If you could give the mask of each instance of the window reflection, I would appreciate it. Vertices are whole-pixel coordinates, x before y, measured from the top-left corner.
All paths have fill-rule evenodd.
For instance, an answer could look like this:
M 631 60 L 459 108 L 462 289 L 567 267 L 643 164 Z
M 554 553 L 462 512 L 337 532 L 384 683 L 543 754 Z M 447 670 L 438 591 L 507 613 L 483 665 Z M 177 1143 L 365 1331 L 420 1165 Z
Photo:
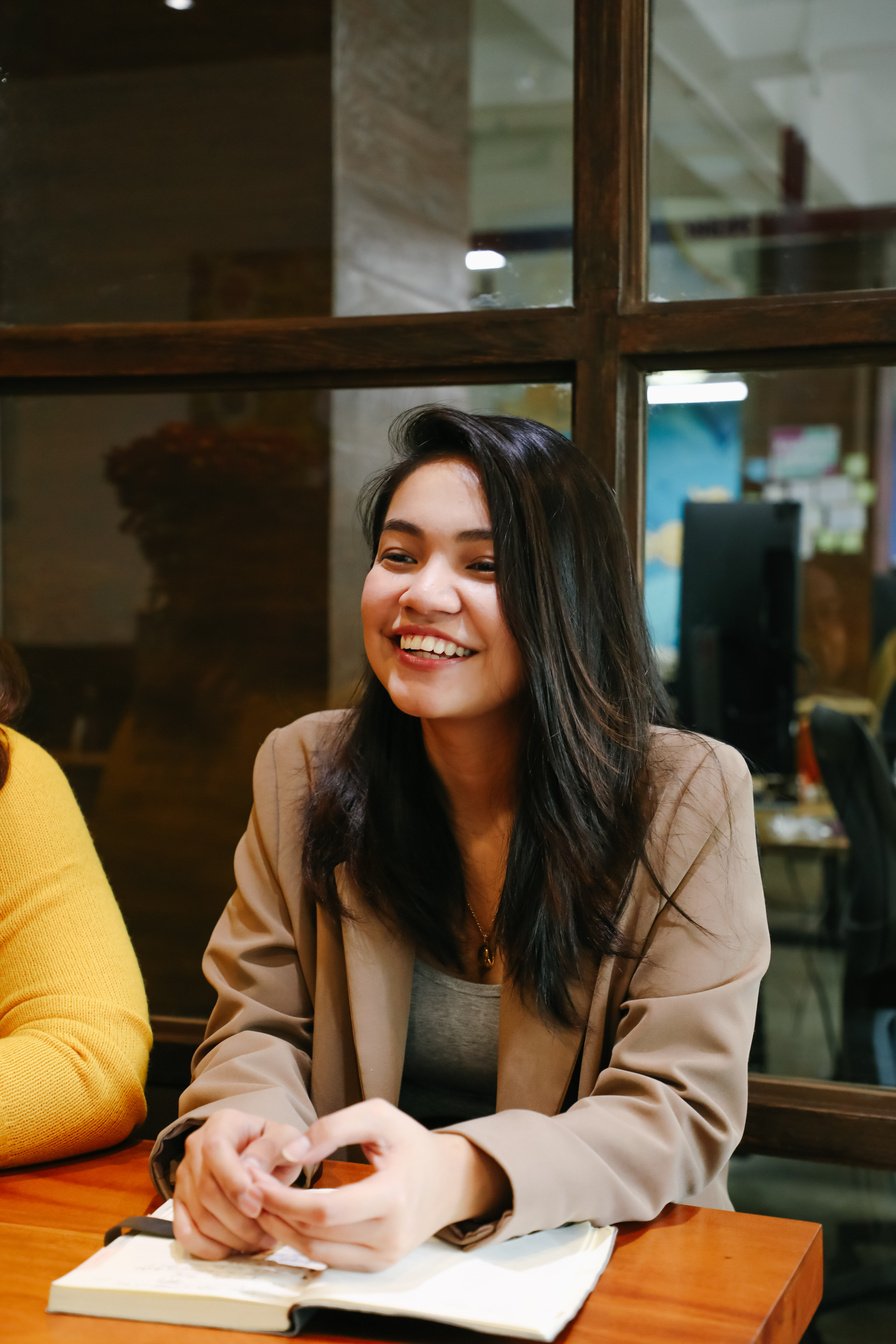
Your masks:
M 525 0 L 461 0 L 441 6 L 362 0 L 219 0 L 181 13 L 156 3 L 124 7 L 105 0 L 80 0 L 76 13 L 58 0 L 6 0 L 0 10 L 3 208 L 0 212 L 0 319 L 8 323 L 229 319 L 412 312 L 567 303 L 571 292 L 572 155 L 572 0 L 543 5 Z M 499 234 L 506 265 L 500 274 L 467 271 L 464 256 L 488 233 Z
M 891 76 L 896 45 L 896 7 L 873 0 L 857 0 L 852 4 L 771 5 L 757 0 L 654 0 L 651 66 L 650 220 L 650 295 L 659 299 L 692 299 L 887 287 L 896 285 L 896 189 Z
M 807 1337 L 828 1344 L 861 1340 L 868 1344 L 884 1344 L 892 1334 L 893 1241 L 896 1230 L 896 1184 L 893 1173 L 796 1159 L 755 1155 L 736 1157 L 729 1170 L 729 1190 L 738 1212 L 818 1221 L 823 1225 L 824 1265 L 824 1299 Z
M 672 371 L 649 377 L 644 595 L 660 662 L 686 724 L 734 743 L 754 769 L 760 842 L 774 950 L 765 986 L 753 1064 L 770 1072 L 893 1084 L 896 1079 L 896 803 L 892 776 L 896 711 L 896 571 L 894 567 L 893 370 L 861 367 L 755 372 Z

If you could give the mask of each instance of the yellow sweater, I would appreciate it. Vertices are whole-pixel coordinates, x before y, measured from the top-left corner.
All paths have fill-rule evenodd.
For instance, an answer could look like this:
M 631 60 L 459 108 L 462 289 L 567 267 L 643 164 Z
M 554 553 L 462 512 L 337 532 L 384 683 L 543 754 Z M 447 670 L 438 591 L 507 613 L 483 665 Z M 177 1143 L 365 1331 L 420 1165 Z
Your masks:
M 44 750 L 12 729 L 4 729 L 10 748 L 10 774 L 0 793 L 0 1166 L 40 1162 L 106 1146 L 125 1138 L 146 1115 L 143 1092 L 150 1040 L 146 999 L 139 968 L 123 920 L 70 787 L 58 766 Z

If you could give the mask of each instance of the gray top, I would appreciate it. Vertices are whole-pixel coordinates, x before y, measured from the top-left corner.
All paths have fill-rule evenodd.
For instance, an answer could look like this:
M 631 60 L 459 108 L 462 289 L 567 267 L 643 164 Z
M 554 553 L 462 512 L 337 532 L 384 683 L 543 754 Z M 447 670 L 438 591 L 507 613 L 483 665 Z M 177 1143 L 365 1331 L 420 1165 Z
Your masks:
M 426 1126 L 432 1128 L 495 1113 L 501 984 L 476 984 L 415 960 L 409 1022 L 399 1107 Z

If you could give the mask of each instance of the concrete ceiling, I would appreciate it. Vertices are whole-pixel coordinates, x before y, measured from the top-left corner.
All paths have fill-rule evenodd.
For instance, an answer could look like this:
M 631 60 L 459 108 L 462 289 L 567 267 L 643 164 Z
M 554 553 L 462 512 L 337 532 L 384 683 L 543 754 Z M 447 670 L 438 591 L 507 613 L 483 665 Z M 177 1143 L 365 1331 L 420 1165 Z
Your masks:
M 896 0 L 653 0 L 651 196 L 666 217 L 688 219 L 777 209 L 781 201 L 781 141 L 784 126 L 796 131 L 806 145 L 806 207 L 865 207 L 896 202 Z M 474 37 L 471 87 L 473 132 L 493 163 L 499 163 L 501 136 L 511 157 L 520 155 L 524 137 L 569 135 L 573 48 L 572 3 L 553 0 L 474 0 Z M 554 189 L 555 209 L 568 209 L 568 194 Z M 551 195 L 549 175 L 542 188 Z
M 896 120 L 894 116 L 893 72 L 896 67 L 896 4 L 889 0 L 671 0 L 655 0 L 653 59 L 654 195 L 681 198 L 683 181 L 690 178 L 693 195 L 700 190 L 732 210 L 775 208 L 780 199 L 781 128 L 792 127 L 808 147 L 806 205 L 813 207 L 878 205 L 896 200 Z

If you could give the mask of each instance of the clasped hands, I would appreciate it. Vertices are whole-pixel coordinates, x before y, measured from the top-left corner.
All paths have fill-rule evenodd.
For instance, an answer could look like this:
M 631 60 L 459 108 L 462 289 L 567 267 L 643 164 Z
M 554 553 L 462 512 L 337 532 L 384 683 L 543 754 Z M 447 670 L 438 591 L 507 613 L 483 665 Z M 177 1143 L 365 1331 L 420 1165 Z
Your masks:
M 433 1133 L 384 1100 L 368 1100 L 317 1120 L 305 1132 L 230 1108 L 216 1112 L 187 1137 L 184 1157 L 177 1172 L 174 1206 L 174 1235 L 193 1256 L 219 1260 L 235 1253 L 258 1253 L 286 1243 L 310 1258 L 338 1268 L 370 1271 L 387 1267 L 445 1226 L 464 1220 L 498 1216 L 512 1202 L 509 1181 L 498 1164 L 461 1135 Z M 374 1170 L 368 1178 L 337 1189 L 299 1189 L 292 1186 L 304 1166 L 314 1166 L 338 1149 L 358 1144 Z

